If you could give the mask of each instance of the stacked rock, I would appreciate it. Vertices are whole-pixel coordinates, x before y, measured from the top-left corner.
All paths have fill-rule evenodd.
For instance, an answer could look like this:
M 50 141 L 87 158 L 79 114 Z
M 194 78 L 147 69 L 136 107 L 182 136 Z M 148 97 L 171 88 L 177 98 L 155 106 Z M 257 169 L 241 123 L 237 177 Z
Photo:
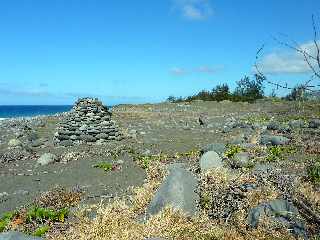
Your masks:
M 105 106 L 98 99 L 86 98 L 82 98 L 77 101 L 74 106 L 71 112 L 65 118 L 62 122 L 58 124 L 57 132 L 55 133 L 54 140 L 61 145 L 68 146 L 75 144 L 86 143 L 90 142 L 91 143 L 102 143 L 108 140 L 122 140 L 122 137 L 117 126 L 116 126 L 115 122 L 111 120 L 111 114 Z

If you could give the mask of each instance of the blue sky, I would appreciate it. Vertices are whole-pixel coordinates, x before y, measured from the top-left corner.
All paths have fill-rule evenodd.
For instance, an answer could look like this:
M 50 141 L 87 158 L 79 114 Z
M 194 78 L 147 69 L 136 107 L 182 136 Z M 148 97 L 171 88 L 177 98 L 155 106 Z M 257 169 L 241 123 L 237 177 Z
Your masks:
M 0 104 L 71 104 L 80 96 L 97 96 L 107 104 L 121 103 L 158 102 L 171 95 L 184 96 L 192 94 L 202 89 L 210 89 L 219 83 L 227 83 L 233 88 L 238 79 L 251 74 L 256 52 L 262 44 L 266 44 L 260 64 L 273 81 L 287 81 L 291 86 L 306 79 L 309 71 L 300 57 L 287 50 L 282 48 L 273 41 L 272 36 L 283 38 L 281 34 L 286 34 L 303 46 L 307 46 L 313 37 L 311 21 L 311 15 L 316 13 L 320 24 L 320 0 L 246 0 L 240 1 L 232 0 L 108 0 L 2 0 L 0 4 Z M 271 87 L 267 86 L 265 91 L 270 92 Z

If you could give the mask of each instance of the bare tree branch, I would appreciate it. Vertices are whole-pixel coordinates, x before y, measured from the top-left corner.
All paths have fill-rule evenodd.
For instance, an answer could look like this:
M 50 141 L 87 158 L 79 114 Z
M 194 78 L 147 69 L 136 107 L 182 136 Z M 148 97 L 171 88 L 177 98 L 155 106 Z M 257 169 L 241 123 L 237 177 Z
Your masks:
M 290 41 L 282 41 L 275 37 L 272 37 L 278 44 L 290 49 L 301 55 L 312 73 L 311 77 L 307 81 L 302 84 L 300 88 L 306 91 L 312 91 L 312 92 L 316 91 L 315 88 L 320 87 L 320 85 L 312 85 L 311 82 L 316 78 L 320 81 L 320 49 L 318 36 L 319 32 L 317 26 L 314 15 L 312 15 L 313 38 L 313 43 L 315 50 L 315 55 L 312 50 L 311 52 L 304 48 L 294 40 L 290 39 Z M 280 88 L 292 90 L 295 87 L 289 87 L 287 83 L 283 84 L 273 82 L 269 81 L 258 65 L 258 61 L 263 51 L 265 45 L 263 44 L 258 50 L 256 54 L 256 61 L 254 65 L 257 73 L 263 81 L 274 86 L 278 89 Z
M 315 43 L 317 53 L 316 54 L 316 60 L 319 68 L 320 70 L 320 51 L 318 41 L 318 36 L 317 38 L 318 33 L 317 28 L 314 17 L 314 15 L 312 15 L 312 20 L 314 35 L 314 45 Z

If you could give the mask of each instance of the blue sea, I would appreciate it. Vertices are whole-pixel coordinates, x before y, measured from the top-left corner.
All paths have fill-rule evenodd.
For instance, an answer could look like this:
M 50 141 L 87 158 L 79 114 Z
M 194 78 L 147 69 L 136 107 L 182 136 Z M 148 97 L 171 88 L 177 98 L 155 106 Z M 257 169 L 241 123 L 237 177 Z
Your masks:
M 13 106 L 0 106 L 0 119 L 7 118 L 25 117 L 29 117 L 41 115 L 55 115 L 53 114 L 69 111 L 73 108 L 69 105 L 61 105 L 57 106 L 49 105 L 51 106 L 41 105 L 25 105 L 17 106 L 19 105 L 15 105 Z

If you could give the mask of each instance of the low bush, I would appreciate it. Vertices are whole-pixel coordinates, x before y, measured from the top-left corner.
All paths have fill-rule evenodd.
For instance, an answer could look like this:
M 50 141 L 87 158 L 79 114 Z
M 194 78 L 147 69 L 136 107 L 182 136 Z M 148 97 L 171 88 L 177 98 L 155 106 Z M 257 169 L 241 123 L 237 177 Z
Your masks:
M 308 172 L 308 176 L 309 180 L 315 184 L 319 184 L 320 182 L 320 161 L 317 161 L 310 166 L 309 167 L 307 171 Z

